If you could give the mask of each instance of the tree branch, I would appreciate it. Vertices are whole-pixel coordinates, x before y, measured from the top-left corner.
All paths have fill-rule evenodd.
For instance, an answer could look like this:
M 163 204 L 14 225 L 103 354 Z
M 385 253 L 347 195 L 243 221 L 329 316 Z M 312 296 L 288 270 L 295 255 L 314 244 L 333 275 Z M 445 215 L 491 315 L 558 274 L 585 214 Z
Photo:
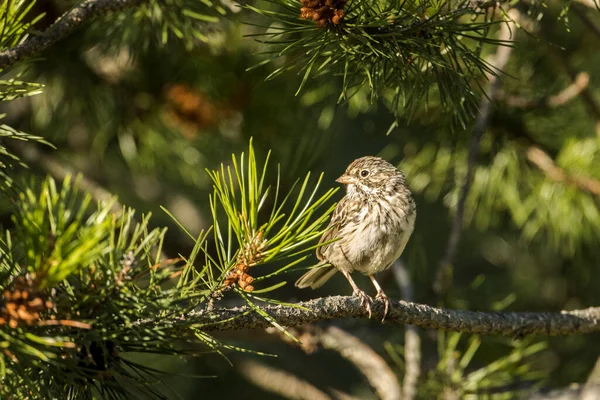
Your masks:
M 573 83 L 555 95 L 538 99 L 526 99 L 520 96 L 507 96 L 504 92 L 499 92 L 497 98 L 505 101 L 508 106 L 519 108 L 526 110 L 533 110 L 547 108 L 551 109 L 556 108 L 565 104 L 576 98 L 584 90 L 588 87 L 589 81 L 589 74 L 585 72 L 580 72 L 575 76 Z
M 96 17 L 105 15 L 111 12 L 118 11 L 137 6 L 149 0 L 87 0 L 68 11 L 46 30 L 42 33 L 31 37 L 19 45 L 0 52 L 0 70 L 4 69 L 14 64 L 27 58 L 33 57 L 38 55 L 53 44 L 63 39 L 71 34 L 76 30 Z
M 492 111 L 492 106 L 501 85 L 499 76 L 488 73 L 487 75 L 489 82 L 487 92 L 481 99 L 479 107 L 479 114 L 474 126 L 467 157 L 467 170 L 465 178 L 456 207 L 456 213 L 453 220 L 444 257 L 440 263 L 436 272 L 433 287 L 436 294 L 443 295 L 452 284 L 449 275 L 460 238 L 463 226 L 464 212 L 467 197 L 469 193 L 475 172 L 476 159 L 479 152 L 481 138 L 487 129 Z M 519 21 L 520 13 L 515 9 L 510 9 L 506 15 L 506 19 L 502 24 L 498 34 L 498 41 L 507 42 L 512 38 Z M 497 71 L 502 71 L 507 64 L 513 49 L 509 46 L 499 46 L 496 52 L 486 61 Z
M 320 347 L 337 352 L 344 358 L 351 363 L 360 371 L 375 390 L 381 400 L 398 400 L 403 399 L 401 386 L 394 373 L 382 357 L 364 342 L 357 337 L 337 327 L 333 326 L 323 329 L 316 325 L 308 324 L 297 327 L 288 327 L 287 329 L 298 341 L 293 340 L 274 327 L 267 328 L 267 332 L 278 335 L 285 342 L 294 346 L 299 345 L 307 354 L 311 354 Z M 343 398 L 349 398 L 348 394 L 342 394 Z
M 299 378 L 291 373 L 271 367 L 259 362 L 248 359 L 236 362 L 236 366 L 239 373 L 254 385 L 259 387 L 266 391 L 279 395 L 288 399 L 298 399 L 331 400 L 330 396 L 308 382 Z
M 600 197 L 600 181 L 588 176 L 580 176 L 568 173 L 568 172 L 556 165 L 556 164 L 548 154 L 538 147 L 534 146 L 530 146 L 527 150 L 527 158 L 541 170 L 551 181 L 567 184 L 594 195 Z
M 549 335 L 554 336 L 600 332 L 600 307 L 578 310 L 555 312 L 484 312 L 446 309 L 405 301 L 391 301 L 391 308 L 385 322 L 395 324 L 407 324 L 429 329 L 437 329 L 467 333 L 513 337 L 522 337 L 528 335 Z M 360 299 L 352 296 L 331 296 L 298 303 L 291 307 L 283 305 L 267 305 L 260 307 L 282 326 L 294 327 L 323 320 L 342 318 L 367 318 L 366 310 L 361 306 Z M 271 326 L 270 322 L 254 312 L 248 306 L 232 308 L 217 308 L 212 311 L 195 311 L 185 316 L 177 317 L 203 325 L 204 331 L 225 331 L 266 328 Z M 384 303 L 375 299 L 373 307 L 373 321 L 383 318 Z
M 375 390 L 380 400 L 400 400 L 402 392 L 400 385 L 396 377 L 383 358 L 372 349 L 356 337 L 336 327 L 332 326 L 320 333 L 319 340 L 323 347 L 337 352 L 357 367 L 368 380 Z

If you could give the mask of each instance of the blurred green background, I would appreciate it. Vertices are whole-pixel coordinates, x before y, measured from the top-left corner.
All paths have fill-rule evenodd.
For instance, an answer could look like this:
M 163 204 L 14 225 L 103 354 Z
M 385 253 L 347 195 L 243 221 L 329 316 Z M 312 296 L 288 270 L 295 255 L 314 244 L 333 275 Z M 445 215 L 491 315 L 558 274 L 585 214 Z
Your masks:
M 432 288 L 438 266 L 444 255 L 454 211 L 467 167 L 466 159 L 473 125 L 462 128 L 452 124 L 453 116 L 434 103 L 420 107 L 410 121 L 401 118 L 396 128 L 386 135 L 394 119 L 385 98 L 372 104 L 365 89 L 346 102 L 337 104 L 342 79 L 328 75 L 314 79 L 296 96 L 302 77 L 291 71 L 268 81 L 264 80 L 278 66 L 277 62 L 247 70 L 262 61 L 269 46 L 246 36 L 265 30 L 242 22 L 269 23 L 248 11 L 226 3 L 228 18 L 192 27 L 202 34 L 161 43 L 160 22 L 140 21 L 125 13 L 99 20 L 51 47 L 40 59 L 26 65 L 26 78 L 47 85 L 43 94 L 2 104 L 3 123 L 45 138 L 57 148 L 37 146 L 28 169 L 16 172 L 20 176 L 60 174 L 60 166 L 79 172 L 140 212 L 152 212 L 154 226 L 169 226 L 165 254 L 188 254 L 193 244 L 159 207 L 164 206 L 194 234 L 211 224 L 208 196 L 213 190 L 204 169 L 230 163 L 231 154 L 246 150 L 251 137 L 261 159 L 272 149 L 271 178 L 274 184 L 276 162 L 281 164 L 283 189 L 308 171 L 325 172 L 326 187 L 331 187 L 350 161 L 364 155 L 381 155 L 404 170 L 419 207 L 416 229 L 402 258 L 412 277 L 415 302 L 471 310 L 554 311 L 600 305 L 600 193 L 591 190 L 600 178 L 600 12 L 577 3 L 564 14 L 563 2 L 551 1 L 540 20 L 523 15 L 523 30 L 516 32 L 516 45 L 504 74 L 477 160 L 474 182 L 466 203 L 464 230 L 453 265 L 453 286 L 440 300 Z M 168 376 L 164 379 L 184 398 L 283 398 L 258 384 L 247 372 L 250 361 L 286 371 L 320 388 L 331 387 L 360 398 L 376 398 L 364 377 L 336 352 L 322 350 L 309 355 L 271 335 L 255 332 L 216 335 L 221 340 L 248 349 L 277 355 L 276 359 L 232 351 L 229 355 L 232 365 L 217 354 L 191 361 L 173 359 L 170 366 L 161 358 L 160 367 L 189 377 Z M 486 337 L 466 370 L 474 371 L 508 354 L 513 346 L 546 341 L 548 347 L 527 358 L 527 369 L 543 388 L 558 388 L 585 381 L 600 353 L 600 334 L 580 336 L 511 340 Z M 401 378 L 404 367 L 390 349 L 403 347 L 404 327 L 381 325 L 376 321 L 350 320 L 336 322 L 380 353 Z M 421 331 L 422 351 L 421 397 L 440 397 L 434 386 L 443 380 L 438 371 L 440 337 L 434 332 Z M 289 275 L 288 284 L 271 295 L 283 301 L 296 301 L 352 291 L 341 275 L 317 291 L 298 291 L 291 283 L 300 275 Z M 43 30 L 69 7 L 66 1 L 38 1 L 35 12 L 47 13 L 35 28 Z M 390 271 L 379 278 L 387 294 L 398 300 L 404 296 Z M 564 101 L 545 101 L 585 78 L 577 95 Z M 535 150 L 540 150 L 553 160 L 554 170 L 543 171 L 535 164 Z M 26 158 L 33 151 L 29 143 L 13 149 Z M 469 338 L 464 336 L 456 347 L 456 357 L 466 350 Z M 360 286 L 371 289 L 367 279 L 357 277 Z M 2 220 L 9 227 L 9 212 L 3 211 Z M 485 46 L 484 57 L 496 50 Z

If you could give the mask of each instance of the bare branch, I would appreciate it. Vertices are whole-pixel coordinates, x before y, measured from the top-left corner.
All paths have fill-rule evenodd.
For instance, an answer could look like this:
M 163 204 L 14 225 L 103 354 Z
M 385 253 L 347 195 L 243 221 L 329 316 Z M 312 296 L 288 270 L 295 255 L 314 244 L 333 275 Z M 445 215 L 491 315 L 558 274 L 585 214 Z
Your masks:
M 574 0 L 578 3 L 590 8 L 600 9 L 600 1 L 598 0 Z
M 416 397 L 418 380 L 421 373 L 421 356 L 420 337 L 417 328 L 408 324 L 405 328 L 404 353 L 405 363 L 405 373 L 402 386 L 403 390 L 403 400 L 411 400 Z M 399 259 L 393 264 L 392 271 L 396 281 L 401 291 L 403 299 L 410 302 L 414 301 L 413 285 L 409 274 L 404 263 Z
M 581 400 L 592 400 L 600 398 L 600 358 L 598 358 L 593 369 L 588 378 L 588 379 L 583 388 L 583 392 L 581 396 Z
M 408 324 L 429 329 L 437 329 L 467 333 L 513 337 L 522 337 L 528 335 L 547 335 L 556 336 L 600 332 L 600 307 L 578 310 L 555 312 L 484 312 L 446 309 L 405 301 L 391 301 L 391 310 L 385 321 L 394 324 Z M 358 298 L 351 296 L 333 296 L 297 303 L 292 307 L 282 305 L 266 305 L 261 308 L 281 325 L 293 327 L 324 320 L 343 318 L 367 318 L 366 309 L 362 307 Z M 245 306 L 233 308 L 218 308 L 211 311 L 195 311 L 181 318 L 203 325 L 204 331 L 227 331 L 245 329 L 259 329 L 271 326 L 268 321 Z M 383 301 L 375 300 L 373 308 L 373 321 L 383 317 L 384 305 Z
M 585 26 L 598 37 L 600 38 L 600 28 L 587 14 L 588 10 L 576 3 L 571 4 L 571 9 L 576 16 L 580 19 Z M 600 10 L 600 3 L 599 1 L 597 6 Z M 586 5 L 589 7 L 591 5 Z
M 287 327 L 288 332 L 301 342 L 294 341 L 275 328 L 266 328 L 269 333 L 278 335 L 282 340 L 291 345 L 295 346 L 299 345 L 306 353 L 311 354 L 320 347 L 337 352 L 356 367 L 366 378 L 377 393 L 379 398 L 385 400 L 400 400 L 402 391 L 396 376 L 381 356 L 357 337 L 337 327 L 331 327 L 324 329 L 312 324 L 307 324 L 297 327 Z M 337 392 L 337 397 L 349 398 L 349 395 Z
M 147 2 L 147 0 L 87 0 L 71 9 L 62 16 L 44 32 L 38 35 L 33 36 L 18 46 L 0 52 L 0 70 L 4 69 L 18 62 L 38 55 L 53 44 L 63 39 L 71 34 L 76 30 L 87 23 L 95 17 L 102 16 L 112 12 L 134 7 Z
M 94 181 L 86 177 L 81 173 L 63 164 L 56 158 L 48 154 L 41 152 L 36 146 L 29 143 L 20 143 L 12 149 L 19 154 L 22 159 L 28 163 L 34 163 L 38 165 L 55 179 L 62 181 L 68 176 L 80 176 L 79 187 L 89 193 L 93 199 L 102 202 L 113 201 L 111 208 L 113 212 L 118 213 L 122 212 L 124 205 L 115 200 L 115 195 Z
M 506 104 L 512 107 L 521 108 L 527 110 L 532 110 L 544 108 L 556 108 L 565 104 L 577 97 L 580 93 L 588 87 L 589 81 L 589 74 L 585 72 L 579 72 L 575 78 L 573 83 L 555 95 L 534 100 L 526 99 L 520 96 L 505 96 L 505 94 L 501 92 L 498 93 L 498 98 L 505 100 Z
M 488 127 L 493 103 L 501 84 L 499 77 L 488 73 L 487 76 L 489 81 L 486 95 L 482 96 L 479 108 L 479 114 L 474 126 L 467 158 L 468 168 L 456 207 L 456 213 L 454 217 L 444 257 L 440 263 L 436 274 L 433 287 L 438 296 L 445 293 L 451 284 L 451 279 L 449 275 L 463 227 L 464 212 L 466 201 L 472 182 L 475 171 L 476 158 L 479 152 L 481 138 Z M 520 15 L 516 9 L 510 9 L 506 15 L 506 21 L 502 23 L 498 36 L 498 41 L 508 42 L 512 37 L 517 27 Z M 506 66 L 513 48 L 509 46 L 499 46 L 496 52 L 487 61 L 496 71 L 502 71 Z
M 383 400 L 398 400 L 402 399 L 400 386 L 396 377 L 383 358 L 372 349 L 356 337 L 336 327 L 332 326 L 322 332 L 319 336 L 319 340 L 323 347 L 337 352 L 356 366 L 367 379 L 375 390 L 379 398 Z
M 539 148 L 535 146 L 530 146 L 527 151 L 527 158 L 541 170 L 545 173 L 548 178 L 553 181 L 567 184 L 592 194 L 600 197 L 600 181 L 593 178 L 571 174 L 556 165 L 554 161 L 549 155 Z
M 249 360 L 236 361 L 236 368 L 247 380 L 266 391 L 280 395 L 288 399 L 309 400 L 331 400 L 330 396 L 309 383 L 288 372 L 265 365 L 265 364 Z
M 587 108 L 589 113 L 595 120 L 596 135 L 600 136 L 600 103 L 595 98 L 589 87 L 586 87 L 581 91 L 580 96 Z M 554 56 L 563 66 L 574 82 L 578 74 L 575 68 L 571 64 L 564 53 L 552 47 L 550 47 Z

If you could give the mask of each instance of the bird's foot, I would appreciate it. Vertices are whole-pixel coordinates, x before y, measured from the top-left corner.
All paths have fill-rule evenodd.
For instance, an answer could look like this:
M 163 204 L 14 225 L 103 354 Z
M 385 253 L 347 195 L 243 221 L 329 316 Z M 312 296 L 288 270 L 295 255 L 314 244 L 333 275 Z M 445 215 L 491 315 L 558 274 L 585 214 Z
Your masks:
M 371 318 L 372 312 L 371 306 L 373 301 L 371 297 L 370 297 L 363 291 L 359 289 L 355 289 L 352 295 L 358 297 L 361 301 L 361 307 L 365 307 L 366 310 L 368 314 L 369 319 Z
M 383 291 L 379 291 L 376 296 L 376 299 L 383 301 L 385 305 L 383 317 L 381 322 L 383 323 L 384 322 L 389 310 L 390 306 L 390 301 L 388 297 Z

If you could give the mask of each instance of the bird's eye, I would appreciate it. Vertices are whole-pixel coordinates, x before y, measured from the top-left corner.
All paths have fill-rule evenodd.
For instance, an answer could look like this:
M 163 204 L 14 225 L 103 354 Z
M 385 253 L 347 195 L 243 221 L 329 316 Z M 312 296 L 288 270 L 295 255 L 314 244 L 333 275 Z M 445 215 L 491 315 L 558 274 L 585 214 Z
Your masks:
M 360 172 L 360 176 L 363 177 L 363 178 L 368 176 L 369 175 L 369 171 L 365 169 L 366 170 L 361 170 Z

